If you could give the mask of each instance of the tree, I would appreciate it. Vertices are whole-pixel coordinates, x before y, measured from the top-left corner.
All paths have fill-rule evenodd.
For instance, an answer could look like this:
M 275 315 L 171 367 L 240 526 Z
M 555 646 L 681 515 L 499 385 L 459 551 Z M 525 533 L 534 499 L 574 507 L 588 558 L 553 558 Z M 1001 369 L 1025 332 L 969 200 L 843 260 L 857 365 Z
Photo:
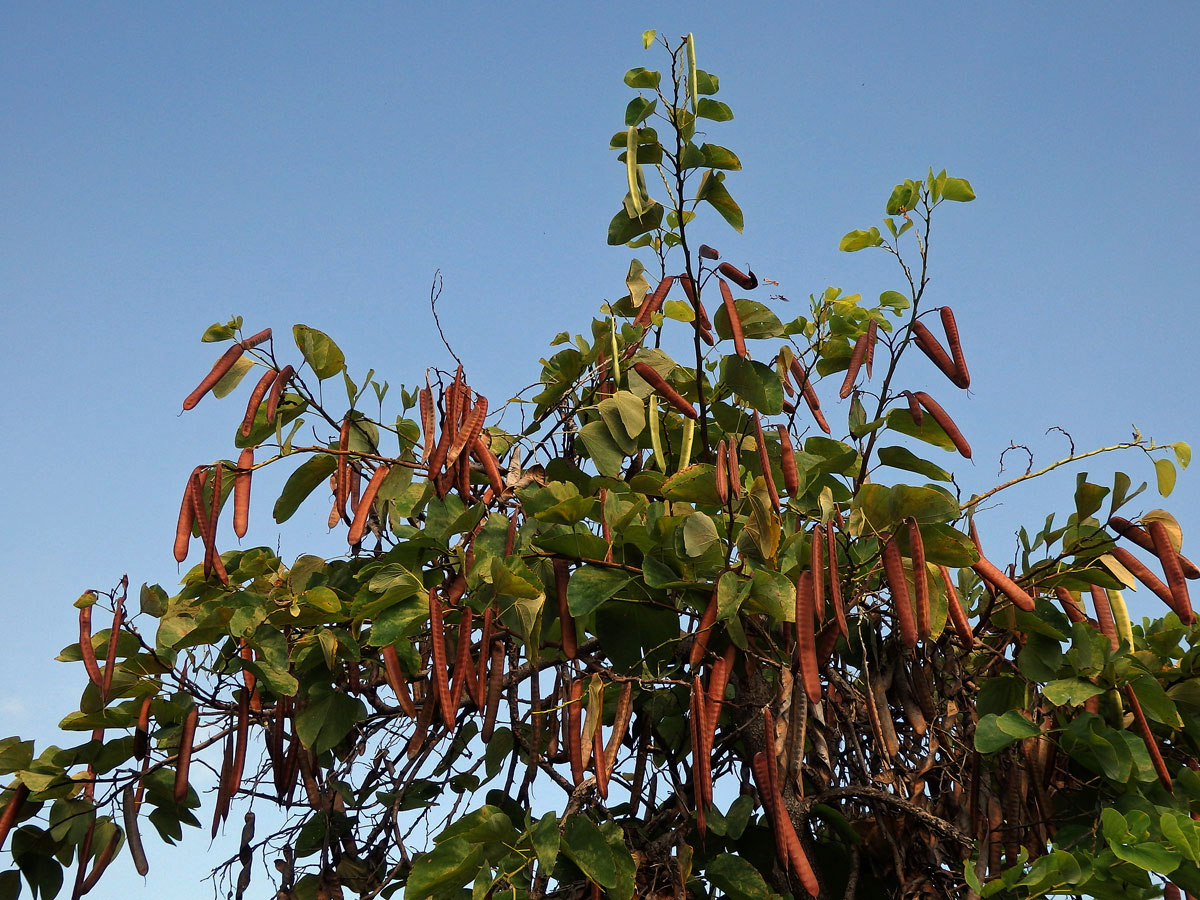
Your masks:
M 626 297 L 604 307 L 586 335 L 561 334 L 534 390 L 495 410 L 468 383 L 466 365 L 394 392 L 371 372 L 357 383 L 333 339 L 315 328 L 295 325 L 296 357 L 276 348 L 270 329 L 244 338 L 240 318 L 210 327 L 204 340 L 232 343 L 184 407 L 258 376 L 233 442 L 240 457 L 199 466 L 186 479 L 174 554 L 183 562 L 197 539 L 204 552 L 176 595 L 144 585 L 135 615 L 126 585 L 79 598 L 80 641 L 64 655 L 83 663 L 88 683 L 63 730 L 91 737 L 65 749 L 9 738 L 0 743 L 0 768 L 9 775 L 0 827 L 17 869 L 0 875 L 3 896 L 58 894 L 71 867 L 74 896 L 87 893 L 124 848 L 142 870 L 145 820 L 170 844 L 211 812 L 211 830 L 245 808 L 241 856 L 224 867 L 223 884 L 241 897 L 261 856 L 280 897 L 570 896 L 893 897 L 1038 896 L 1157 897 L 1164 877 L 1200 894 L 1197 686 L 1186 581 L 1200 571 L 1180 554 L 1180 527 L 1164 510 L 1118 515 L 1144 489 L 1119 472 L 1111 489 L 1079 477 L 1074 510 L 1021 537 L 1011 568 L 981 550 L 972 517 L 997 492 L 1102 453 L 1136 449 L 1152 458 L 1164 496 L 1191 451 L 1142 437 L 1077 454 L 967 498 L 935 455 L 972 452 L 943 406 L 928 394 L 902 390 L 906 371 L 932 363 L 960 390 L 971 382 L 953 312 L 926 297 L 935 210 L 975 198 L 968 180 L 930 171 L 891 190 L 882 224 L 844 236 L 843 251 L 878 250 L 894 256 L 906 290 L 884 292 L 875 303 L 830 287 L 787 323 L 760 284 L 694 238 L 711 209 L 739 232 L 743 215 L 724 182 L 739 158 L 697 130 L 733 117 L 688 38 L 662 45 L 668 73 L 632 68 L 624 80 L 636 92 L 610 145 L 623 165 L 627 192 L 609 227 L 608 243 L 642 249 L 653 264 L 629 263 Z M 268 547 L 218 552 L 218 522 L 227 503 L 239 538 L 248 531 L 252 472 L 297 462 L 272 512 L 283 523 L 328 481 L 330 529 L 347 528 L 348 555 L 282 560 Z M 1139 582 L 1166 602 L 1164 618 L 1132 624 L 1120 592 Z M 302 422 L 325 430 L 325 440 L 301 446 Z M 847 421 L 835 432 L 830 378 Z M 946 346 L 928 325 L 936 308 Z

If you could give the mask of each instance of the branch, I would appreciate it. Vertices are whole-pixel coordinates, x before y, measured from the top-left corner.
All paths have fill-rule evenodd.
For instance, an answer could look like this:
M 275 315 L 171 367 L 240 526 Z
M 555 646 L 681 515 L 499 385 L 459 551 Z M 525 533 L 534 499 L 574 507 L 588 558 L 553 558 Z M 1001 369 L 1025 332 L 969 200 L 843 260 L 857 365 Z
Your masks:
M 974 840 L 950 823 L 936 816 L 924 809 L 896 795 L 877 788 L 850 785 L 830 788 L 820 794 L 812 795 L 797 802 L 802 816 L 807 818 L 812 805 L 832 799 L 847 798 L 862 798 L 890 805 L 910 815 L 930 828 L 966 847 L 974 846 Z
M 964 512 L 976 506 L 984 500 L 1008 488 L 1028 480 L 1036 478 L 1064 465 L 1103 453 L 1129 449 L 1140 448 L 1146 450 L 1154 449 L 1153 445 L 1147 446 L 1145 441 L 1140 439 L 1096 449 L 1078 454 L 1073 454 L 1057 461 L 1036 472 L 1025 474 L 1002 484 L 974 497 L 960 508 Z

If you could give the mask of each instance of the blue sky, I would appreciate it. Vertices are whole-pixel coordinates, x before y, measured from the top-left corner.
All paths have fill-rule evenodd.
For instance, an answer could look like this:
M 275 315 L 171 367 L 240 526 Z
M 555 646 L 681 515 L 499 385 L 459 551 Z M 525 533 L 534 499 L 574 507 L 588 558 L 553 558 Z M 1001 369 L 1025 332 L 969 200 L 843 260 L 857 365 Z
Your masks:
M 663 62 L 640 48 L 641 30 L 696 34 L 700 67 L 716 74 L 736 120 L 714 128 L 713 139 L 739 153 L 745 167 L 726 182 L 747 217 L 741 237 L 710 216 L 699 237 L 771 279 L 797 301 L 832 284 L 871 297 L 900 284 L 884 255 L 837 253 L 842 233 L 878 223 L 892 184 L 932 167 L 971 179 L 979 199 L 935 219 L 931 304 L 955 307 L 973 374 L 972 394 L 958 397 L 932 368 L 914 360 L 909 384 L 941 396 L 975 447 L 975 464 L 957 467 L 967 492 L 996 484 L 999 454 L 1012 441 L 1029 446 L 1043 465 L 1067 450 L 1050 426 L 1066 428 L 1080 450 L 1125 439 L 1134 425 L 1161 441 L 1200 441 L 1193 391 L 1197 383 L 1194 222 L 1198 191 L 1200 9 L 1193 4 L 763 4 L 734 11 L 727 4 L 439 4 L 434 13 L 396 4 L 93 4 L 58 7 L 26 3 L 0 9 L 0 291 L 9 339 L 0 361 L 8 426 L 0 615 L 18 634 L 0 660 L 0 731 L 46 740 L 77 701 L 83 673 L 51 660 L 75 632 L 74 597 L 129 574 L 132 582 L 176 582 L 170 546 L 182 486 L 193 465 L 229 455 L 242 401 L 206 401 L 182 418 L 179 405 L 217 354 L 197 339 L 208 324 L 240 313 L 250 331 L 305 322 L 336 337 L 358 376 L 371 366 L 397 386 L 448 360 L 426 313 L 431 276 L 444 272 L 443 322 L 474 383 L 498 401 L 535 380 L 549 340 L 560 330 L 583 330 L 603 300 L 619 297 L 631 252 L 604 245 L 605 228 L 626 189 L 608 142 L 632 93 L 620 81 L 626 68 Z M 1009 559 L 1013 528 L 1070 508 L 1073 473 L 1012 494 L 981 521 L 992 556 Z M 282 533 L 266 515 L 271 476 L 262 477 L 249 541 L 334 555 L 344 547 L 325 533 L 323 512 Z M 1189 533 L 1200 532 L 1195 476 L 1184 472 L 1171 499 L 1142 495 L 1133 511 L 1166 505 Z M 1149 462 L 1135 454 L 1090 465 L 1093 480 L 1109 484 L 1114 467 L 1153 481 Z M 179 884 L 161 849 L 147 890 Z M 1159 609 L 1135 597 L 1134 615 Z

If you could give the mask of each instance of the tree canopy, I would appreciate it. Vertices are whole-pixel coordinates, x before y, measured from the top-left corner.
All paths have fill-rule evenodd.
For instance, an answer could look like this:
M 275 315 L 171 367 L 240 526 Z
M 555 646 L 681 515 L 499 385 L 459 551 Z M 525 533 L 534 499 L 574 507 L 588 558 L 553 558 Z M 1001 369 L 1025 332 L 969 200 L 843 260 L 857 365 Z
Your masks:
M 211 326 L 202 340 L 228 346 L 183 408 L 254 385 L 232 435 L 237 457 L 198 465 L 184 480 L 174 557 L 195 562 L 174 595 L 154 584 L 79 597 L 79 638 L 60 658 L 84 664 L 81 704 L 61 722 L 65 745 L 39 748 L 17 736 L 0 740 L 1 836 L 15 867 L 0 875 L 0 897 L 86 895 L 123 853 L 140 872 L 170 856 L 142 832 L 174 845 L 189 827 L 242 827 L 241 853 L 222 867 L 218 886 L 236 896 L 273 890 L 278 898 L 697 897 L 1156 897 L 1175 886 L 1200 894 L 1200 701 L 1187 582 L 1200 572 L 1181 552 L 1182 532 L 1170 513 L 1133 503 L 1147 487 L 1121 471 L 1108 487 L 1079 472 L 1073 508 L 1020 532 L 1017 548 L 982 548 L 973 517 L 996 493 L 1102 454 L 1131 451 L 1149 460 L 1164 497 L 1191 450 L 1140 436 L 1071 456 L 966 497 L 951 467 L 973 451 L 951 416 L 972 382 L 955 312 L 929 290 L 933 224 L 976 196 L 968 179 L 930 170 L 891 188 L 881 223 L 845 234 L 840 249 L 893 256 L 898 287 L 872 299 L 830 287 L 794 304 L 698 238 L 744 222 L 728 183 L 742 167 L 736 152 L 711 140 L 734 112 L 718 99 L 720 78 L 700 68 L 692 35 L 673 43 L 645 33 L 664 70 L 630 68 L 624 123 L 609 141 L 626 189 L 608 228 L 607 243 L 634 249 L 621 296 L 578 333 L 561 332 L 534 388 L 497 405 L 470 386 L 470 360 L 398 387 L 347 362 L 333 337 L 304 323 L 293 326 L 294 350 L 267 328 L 247 336 L 240 318 Z M 291 467 L 271 512 L 275 523 L 314 513 L 347 538 L 346 554 L 282 559 L 267 545 L 230 550 L 222 514 L 240 540 L 263 508 L 252 478 L 264 466 Z M 1140 585 L 1163 600 L 1164 616 L 1132 623 L 1122 591 Z M 944 396 L 904 388 L 910 371 L 931 365 L 947 377 Z

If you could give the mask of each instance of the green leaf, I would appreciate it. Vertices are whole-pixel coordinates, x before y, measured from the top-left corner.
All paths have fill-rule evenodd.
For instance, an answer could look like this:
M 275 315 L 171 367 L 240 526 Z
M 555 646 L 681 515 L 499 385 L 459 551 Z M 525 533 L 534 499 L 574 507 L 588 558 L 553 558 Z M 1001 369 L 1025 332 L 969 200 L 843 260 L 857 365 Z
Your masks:
M 1200 829 L 1189 816 L 1178 813 L 1163 813 L 1160 817 L 1160 829 L 1164 837 L 1177 849 L 1183 853 L 1194 862 L 1200 860 Z
M 703 70 L 697 69 L 695 73 L 696 79 L 697 93 L 701 95 L 711 95 L 719 92 L 719 77 Z
M 1182 729 L 1184 726 L 1174 703 L 1166 693 L 1157 678 L 1147 675 L 1134 679 L 1130 683 L 1147 717 L 1153 720 L 1177 729 Z
M 981 718 L 976 727 L 974 743 L 977 750 L 982 753 L 993 753 L 1016 741 L 1040 734 L 1040 730 L 1025 718 L 1016 710 L 1011 710 L 1002 715 L 990 714 Z
M 536 823 L 531 830 L 531 842 L 541 869 L 548 872 L 552 870 L 560 850 L 560 842 L 557 819 L 554 812 L 547 812 Z
M 665 480 L 661 487 L 662 496 L 669 500 L 708 505 L 719 506 L 721 501 L 716 492 L 715 475 L 715 468 L 712 464 L 696 463 L 678 471 Z
M 732 120 L 734 116 L 729 106 L 722 102 L 706 98 L 701 98 L 697 105 L 697 116 L 720 122 Z
M 888 428 L 908 436 L 913 437 L 948 451 L 955 450 L 954 443 L 945 432 L 933 419 L 931 415 L 925 413 L 921 425 L 917 425 L 913 420 L 907 407 L 890 410 L 886 416 Z
M 631 88 L 643 88 L 654 89 L 658 87 L 660 82 L 661 76 L 658 71 L 652 71 L 648 70 L 643 67 L 637 67 L 627 71 L 624 76 L 624 83 Z
M 617 876 L 616 865 L 611 851 L 603 835 L 594 823 L 584 815 L 576 814 L 568 818 L 563 827 L 561 849 L 589 879 L 606 888 L 616 887 Z
M 846 252 L 853 252 L 870 247 L 883 245 L 883 239 L 878 229 L 873 227 L 869 231 L 857 230 L 847 233 L 841 240 L 839 244 L 839 250 Z
M 664 209 L 660 203 L 653 202 L 644 212 L 640 218 L 633 217 L 623 208 L 614 216 L 609 225 L 607 237 L 607 243 L 612 246 L 617 246 L 627 243 L 640 235 L 660 227 L 664 213 Z
M 324 380 L 342 371 L 345 364 L 345 357 L 334 341 L 321 331 L 302 324 L 297 324 L 293 328 L 295 342 L 306 361 L 320 380 Z
M 914 472 L 939 481 L 950 481 L 953 476 L 939 466 L 916 455 L 906 448 L 899 446 L 882 447 L 878 452 L 878 458 L 881 463 L 891 467 Z
M 1170 445 L 1174 451 L 1179 467 L 1183 469 L 1187 468 L 1191 460 L 1191 452 L 1189 444 L 1184 441 L 1175 442 Z
M 969 182 L 965 179 L 949 177 L 945 179 L 942 191 L 942 197 L 947 200 L 962 202 L 968 202 L 974 200 L 976 196 Z
M 455 837 L 436 845 L 431 852 L 417 858 L 409 875 L 405 889 L 405 900 L 449 900 L 456 897 L 463 887 L 474 880 L 484 861 L 484 848 L 461 837 Z
M 627 126 L 637 126 L 653 113 L 656 107 L 657 100 L 647 99 L 639 96 L 630 101 L 625 112 L 625 122 Z M 637 162 L 643 161 L 638 157 Z
M 720 215 L 739 233 L 743 232 L 744 223 L 742 211 L 723 184 L 722 174 L 710 170 L 701 181 L 701 185 L 696 199 L 705 201 L 715 208 Z
M 587 615 L 616 594 L 631 580 L 629 574 L 620 570 L 585 565 L 572 572 L 568 586 L 568 605 L 571 612 L 575 617 Z
M 598 407 L 613 436 L 623 436 L 630 440 L 636 439 L 646 426 L 646 410 L 642 400 L 630 391 L 623 390 L 601 401 Z
M 643 49 L 649 49 L 655 39 L 657 33 L 656 29 L 651 29 L 643 32 L 642 37 Z
M 237 330 L 241 328 L 242 322 L 242 317 L 235 317 L 227 323 L 215 323 L 208 328 L 201 337 L 202 342 L 219 342 L 231 339 L 235 337 Z
M 769 416 L 777 415 L 782 411 L 783 397 L 783 389 L 779 377 L 774 370 L 761 363 L 733 355 L 722 359 L 723 372 L 722 379 L 735 394 L 759 412 Z
M 716 144 L 704 143 L 699 148 L 704 160 L 704 165 L 711 169 L 730 170 L 740 170 L 742 166 L 736 154 L 726 148 Z
M 1156 459 L 1154 463 L 1157 477 L 1157 486 L 1161 496 L 1166 497 L 1172 492 L 1176 481 L 1176 469 L 1174 464 L 1168 459 Z
M 254 360 L 246 355 L 238 359 L 227 373 L 212 388 L 213 395 L 219 399 L 229 395 L 240 383 L 243 378 L 254 366 Z
M 767 339 L 779 337 L 783 334 L 783 326 L 778 317 L 765 305 L 756 301 L 747 299 L 737 299 L 734 304 L 743 330 L 743 336 L 748 339 Z M 717 308 L 713 318 L 713 326 L 720 340 L 729 340 L 733 337 L 728 312 L 723 304 Z
M 720 538 L 714 522 L 709 516 L 701 512 L 693 512 L 684 519 L 683 530 L 684 549 L 689 557 L 696 558 L 703 556 L 711 547 L 720 542 Z
M 143 584 L 140 591 L 139 601 L 141 612 L 156 618 L 161 617 L 167 609 L 168 599 L 165 591 L 158 585 L 151 585 Z
M 1078 706 L 1090 698 L 1104 692 L 1102 688 L 1091 682 L 1077 678 L 1065 678 L 1048 682 L 1043 689 L 1043 694 L 1054 706 Z
M 711 860 L 704 871 L 706 875 L 716 887 L 733 900 L 769 900 L 773 895 L 757 869 L 748 861 L 732 854 L 720 854 Z
M 1162 875 L 1168 875 L 1178 867 L 1181 861 L 1180 854 L 1153 843 L 1123 844 L 1110 842 L 1109 847 L 1117 857 L 1146 871 Z
M 416 597 L 410 595 L 407 599 L 400 600 L 384 609 L 374 617 L 370 634 L 371 643 L 381 647 L 394 645 L 403 639 L 417 633 L 428 619 L 428 603 L 424 596 Z
M 304 746 L 319 754 L 339 744 L 360 720 L 366 717 L 366 708 L 359 699 L 336 692 L 332 692 L 310 703 L 296 718 L 296 732 Z
M 625 459 L 625 453 L 610 431 L 604 421 L 594 421 L 583 426 L 578 433 L 579 438 L 587 452 L 588 457 L 592 460 L 600 474 L 612 477 L 619 476 Z
M 295 513 L 299 506 L 318 486 L 327 481 L 336 469 L 337 462 L 335 457 L 327 454 L 317 454 L 306 461 L 291 473 L 274 507 L 273 513 L 276 523 L 284 523 Z

